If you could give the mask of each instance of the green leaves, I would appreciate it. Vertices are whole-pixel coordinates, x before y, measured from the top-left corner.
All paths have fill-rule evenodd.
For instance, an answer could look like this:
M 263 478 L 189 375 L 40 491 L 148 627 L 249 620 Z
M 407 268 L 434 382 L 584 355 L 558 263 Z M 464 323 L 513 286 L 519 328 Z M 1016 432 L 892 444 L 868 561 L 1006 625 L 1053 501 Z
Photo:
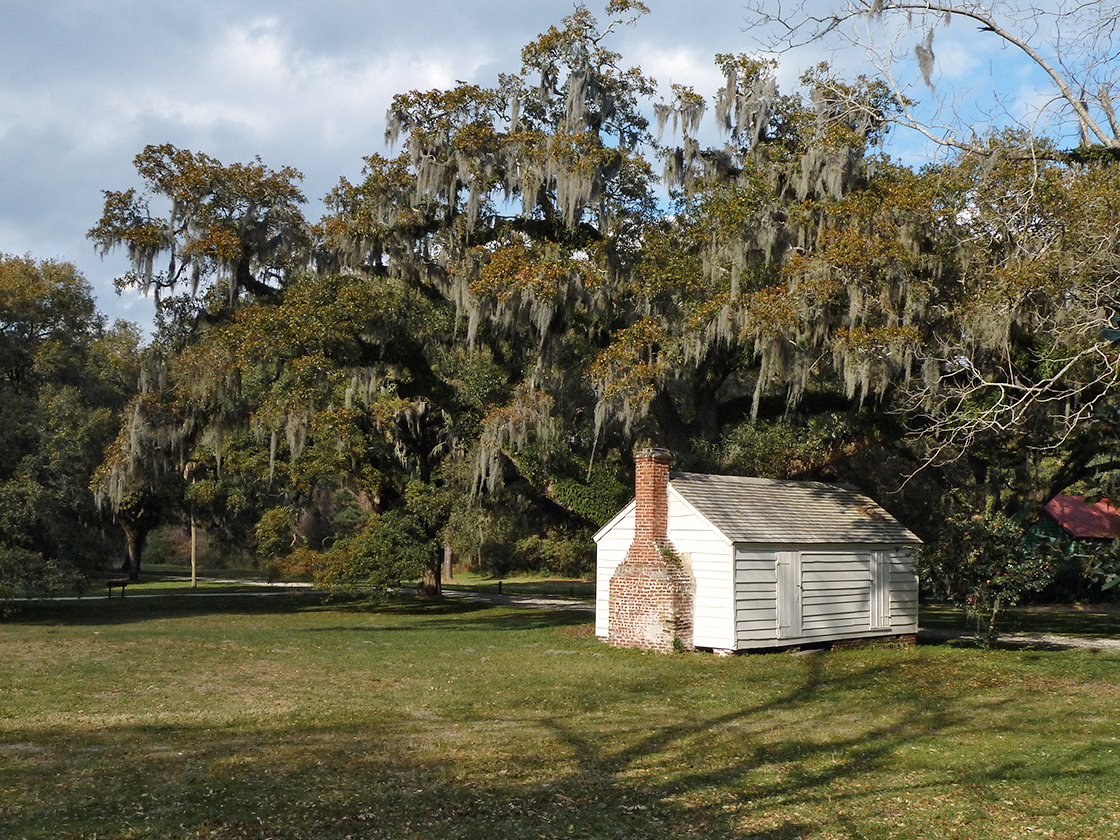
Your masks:
M 548 553 L 541 541 L 577 545 L 563 529 L 607 516 L 635 440 L 645 437 L 728 469 L 788 475 L 826 474 L 867 442 L 821 429 L 858 406 L 889 414 L 933 446 L 929 460 L 965 457 L 974 468 L 946 479 L 995 495 L 1008 511 L 1048 474 L 1042 463 L 1076 438 L 1092 470 L 1109 463 L 1083 423 L 1120 385 L 1110 353 L 1120 339 L 1115 288 L 1120 175 L 1099 161 L 1047 160 L 1047 149 L 1012 133 L 988 138 L 988 152 L 914 170 L 876 154 L 892 120 L 908 104 L 875 78 L 843 79 L 823 63 L 808 70 L 798 91 L 779 91 L 775 64 L 747 55 L 719 54 L 720 90 L 705 93 L 680 85 L 654 106 L 654 81 L 607 48 L 610 34 L 648 11 L 634 0 L 612 0 L 602 21 L 582 5 L 524 48 L 521 67 L 493 82 L 400 93 L 388 111 L 388 137 L 404 146 L 399 156 L 369 155 L 359 182 L 341 181 L 326 199 L 329 214 L 312 227 L 302 219 L 298 171 L 253 162 L 229 164 L 169 145 L 149 146 L 136 159 L 139 187 L 105 194 L 104 215 L 89 235 L 101 248 L 128 247 L 134 264 L 127 282 L 164 292 L 187 285 L 186 297 L 160 299 L 161 352 L 103 470 L 122 500 L 165 482 L 176 506 L 193 505 L 216 522 L 262 520 L 289 510 L 304 553 L 336 545 L 330 572 L 383 585 L 390 570 L 432 563 L 408 549 L 408 538 L 432 545 L 450 513 L 418 504 L 415 485 L 489 508 L 486 516 L 454 515 L 479 552 L 500 542 L 507 560 L 519 540 L 538 559 Z M 60 332 L 32 358 L 16 358 L 0 331 L 0 363 L 23 383 L 36 370 L 63 371 L 69 353 Z M 725 141 L 701 147 L 710 94 Z M 648 128 L 650 108 L 678 137 L 659 149 Z M 199 465 L 189 491 L 178 484 L 184 463 Z M 921 451 L 903 453 L 903 471 L 920 463 Z M 275 539 L 261 537 L 262 552 L 275 554 Z
M 0 255 L 0 599 L 23 596 L 48 596 L 67 586 L 78 586 L 102 564 L 109 549 L 88 483 L 116 429 L 116 415 L 136 381 L 131 374 L 138 351 L 139 333 L 120 324 L 106 332 L 87 281 L 69 264 Z
M 102 219 L 87 233 L 103 253 L 121 245 L 127 249 L 134 271 L 117 282 L 137 286 L 144 292 L 152 290 L 159 301 L 161 294 L 187 283 L 192 295 L 218 284 L 224 285 L 231 307 L 243 292 L 267 296 L 286 281 L 295 267 L 306 264 L 309 244 L 307 227 L 299 208 L 306 200 L 297 186 L 303 175 L 288 166 L 274 172 L 257 160 L 249 164 L 224 165 L 212 157 L 166 144 L 147 146 L 135 159 L 135 168 L 145 183 L 145 190 L 106 191 Z M 151 201 L 171 207 L 165 216 L 153 215 Z M 166 254 L 167 269 L 157 272 L 154 260 Z
M 965 513 L 948 517 L 942 528 L 937 542 L 922 551 L 919 560 L 919 574 L 927 584 L 962 604 L 969 614 L 986 623 L 980 637 L 987 646 L 994 642 L 1000 614 L 1005 608 L 1016 604 L 1027 595 L 1042 590 L 1054 577 L 1051 561 L 1037 541 L 1028 536 L 1022 524 L 1002 514 L 992 513 L 969 515 Z

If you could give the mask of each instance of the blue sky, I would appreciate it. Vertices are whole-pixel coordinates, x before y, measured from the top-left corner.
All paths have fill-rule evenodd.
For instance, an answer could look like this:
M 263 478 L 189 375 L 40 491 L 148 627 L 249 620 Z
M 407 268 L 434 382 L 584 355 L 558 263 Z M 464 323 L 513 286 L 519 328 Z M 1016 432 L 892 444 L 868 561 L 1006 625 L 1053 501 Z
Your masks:
M 521 46 L 572 10 L 573 3 L 542 0 L 416 0 L 408 4 L 378 0 L 191 0 L 5 0 L 0 39 L 0 252 L 73 262 L 93 284 L 102 312 L 148 325 L 152 304 L 134 293 L 114 294 L 112 280 L 128 269 L 123 253 L 101 259 L 84 235 L 100 216 L 102 190 L 138 186 L 131 160 L 146 144 L 166 142 L 212 155 L 227 164 L 259 156 L 270 167 L 292 166 L 304 173 L 309 218 L 319 218 L 321 197 L 342 177 L 358 178 L 363 154 L 384 153 L 384 115 L 393 93 L 450 86 L 456 79 L 490 85 L 499 73 L 517 71 Z M 747 28 L 747 12 L 740 3 L 695 0 L 685 3 L 645 0 L 653 12 L 615 37 L 610 46 L 667 87 L 682 82 L 711 97 L 721 83 L 711 59 L 718 52 L 759 52 L 766 32 Z M 1025 61 L 970 25 L 954 25 L 936 32 L 937 89 L 971 116 L 998 92 L 1012 111 L 1021 112 L 1038 99 L 1045 83 Z M 831 54 L 816 46 L 784 57 L 778 78 L 789 91 L 804 68 L 822 59 L 853 72 L 870 70 L 856 50 Z M 918 137 L 898 134 L 891 151 L 912 161 L 928 153 Z M 913 95 L 928 94 L 918 83 Z

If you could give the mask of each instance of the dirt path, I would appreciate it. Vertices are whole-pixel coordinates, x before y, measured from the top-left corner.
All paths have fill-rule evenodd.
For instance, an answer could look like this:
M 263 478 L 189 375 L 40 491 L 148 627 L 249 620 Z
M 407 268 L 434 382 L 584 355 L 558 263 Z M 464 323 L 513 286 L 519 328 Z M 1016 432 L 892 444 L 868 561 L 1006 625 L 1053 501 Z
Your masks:
M 1120 639 L 1106 638 L 1096 638 L 1048 634 L 1000 633 L 997 638 L 996 647 L 1019 649 L 1029 648 L 1051 650 L 1088 649 L 1102 651 L 1120 651 Z M 920 630 L 918 636 L 919 642 L 937 643 L 955 639 L 973 641 L 977 639 L 976 634 L 944 630 Z
M 446 590 L 442 591 L 445 598 L 485 602 L 495 604 L 520 606 L 544 609 L 567 611 L 583 611 L 593 615 L 595 608 L 594 603 L 580 600 L 535 596 L 482 593 L 458 590 Z

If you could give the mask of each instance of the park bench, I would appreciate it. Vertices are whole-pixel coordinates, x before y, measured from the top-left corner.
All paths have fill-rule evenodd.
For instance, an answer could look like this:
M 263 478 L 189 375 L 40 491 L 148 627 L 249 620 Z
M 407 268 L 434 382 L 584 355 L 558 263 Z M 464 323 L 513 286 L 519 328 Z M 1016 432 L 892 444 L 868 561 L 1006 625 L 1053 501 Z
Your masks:
M 108 589 L 108 597 L 112 598 L 112 592 L 114 587 L 119 587 L 121 591 L 122 599 L 125 594 L 125 588 L 131 581 L 126 578 L 107 580 L 106 585 Z

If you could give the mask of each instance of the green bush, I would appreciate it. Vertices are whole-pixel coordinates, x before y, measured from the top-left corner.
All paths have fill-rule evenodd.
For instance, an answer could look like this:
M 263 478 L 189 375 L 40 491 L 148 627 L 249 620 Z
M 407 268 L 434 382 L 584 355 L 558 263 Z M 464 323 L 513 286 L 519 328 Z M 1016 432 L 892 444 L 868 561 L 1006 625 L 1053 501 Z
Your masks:
M 14 546 L 0 545 L 0 604 L 11 598 L 46 597 L 77 583 L 77 576 L 74 572 L 36 552 Z
M 594 571 L 595 549 L 593 540 L 585 532 L 554 529 L 549 529 L 544 536 L 528 535 L 517 542 L 515 550 L 520 566 L 526 570 L 559 577 L 583 577 Z
M 773 422 L 756 421 L 742 423 L 730 431 L 719 444 L 715 455 L 720 471 L 731 474 L 783 479 L 804 474 L 819 466 L 847 432 L 842 422 L 825 416 L 802 426 L 783 421 Z
M 438 546 L 428 536 L 421 522 L 407 510 L 395 510 L 370 517 L 359 532 L 336 542 L 328 551 L 318 554 L 311 570 L 318 584 L 329 587 L 376 593 L 398 585 L 403 581 L 419 579 L 438 559 Z
M 258 555 L 262 558 L 273 562 L 289 554 L 295 546 L 296 518 L 292 511 L 285 507 L 276 507 L 264 512 L 255 529 L 255 534 Z
M 1018 603 L 1025 595 L 1042 590 L 1053 579 L 1054 571 L 1047 555 L 1027 533 L 1022 524 L 1003 514 L 993 513 L 981 515 L 956 514 L 947 518 L 936 542 L 928 546 L 920 553 L 919 572 L 925 582 L 935 593 L 961 602 L 969 615 L 976 618 L 982 641 L 988 646 L 995 641 L 997 624 L 1003 610 Z

